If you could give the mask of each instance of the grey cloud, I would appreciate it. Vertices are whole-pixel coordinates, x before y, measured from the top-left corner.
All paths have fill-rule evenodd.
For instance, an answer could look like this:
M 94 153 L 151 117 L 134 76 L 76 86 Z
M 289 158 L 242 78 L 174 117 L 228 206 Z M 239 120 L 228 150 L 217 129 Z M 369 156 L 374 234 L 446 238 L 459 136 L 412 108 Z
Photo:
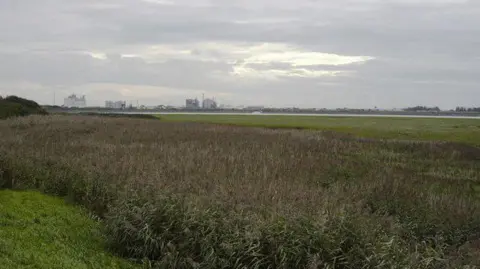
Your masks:
M 73 1 L 0 0 L 0 83 L 6 83 L 15 91 L 15 83 L 28 82 L 39 86 L 34 94 L 40 96 L 41 88 L 62 87 L 78 89 L 100 83 L 153 86 L 229 93 L 240 102 L 263 102 L 281 105 L 294 102 L 298 105 L 312 106 L 315 99 L 336 106 L 350 105 L 360 106 L 377 105 L 394 106 L 425 103 L 429 102 L 448 107 L 470 104 L 475 105 L 473 100 L 480 98 L 480 90 L 476 85 L 480 84 L 480 6 L 478 1 L 370 1 L 366 0 L 290 1 L 253 0 L 233 1 L 172 1 L 171 5 L 131 0 Z M 369 56 L 375 59 L 365 63 L 338 66 L 324 65 L 296 66 L 310 70 L 349 71 L 346 76 L 305 78 L 291 77 L 274 80 L 242 79 L 230 76 L 234 66 L 242 63 L 243 59 L 234 59 L 225 51 L 192 47 L 192 57 L 187 59 L 171 56 L 162 62 L 150 63 L 140 58 L 120 58 L 119 53 L 131 53 L 132 48 L 155 45 L 183 46 L 202 42 L 226 43 L 230 44 L 285 43 L 309 51 L 358 56 Z M 263 64 L 247 64 L 254 70 L 287 70 L 292 68 L 291 63 L 272 62 Z M 108 53 L 108 61 L 102 61 L 83 54 L 86 50 Z M 215 61 L 195 59 L 212 57 Z M 18 86 L 18 91 L 25 91 L 26 87 Z
M 139 58 L 123 58 L 119 55 L 111 54 L 107 56 L 108 60 L 97 60 L 88 55 L 66 53 L 60 54 L 37 54 L 18 54 L 0 55 L 0 79 L 5 81 L 26 80 L 30 82 L 53 86 L 58 85 L 80 85 L 84 83 L 112 83 L 125 84 L 185 88 L 214 86 L 208 81 L 209 73 L 214 71 L 227 73 L 232 70 L 228 64 L 201 61 L 169 60 L 163 63 L 147 63 Z

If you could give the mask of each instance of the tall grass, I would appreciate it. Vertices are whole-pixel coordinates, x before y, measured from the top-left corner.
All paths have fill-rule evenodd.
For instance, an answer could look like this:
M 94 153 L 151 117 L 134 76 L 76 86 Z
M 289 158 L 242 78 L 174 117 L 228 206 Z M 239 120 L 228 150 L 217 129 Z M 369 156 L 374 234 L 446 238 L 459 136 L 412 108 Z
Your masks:
M 192 123 L 167 123 L 148 120 L 76 116 L 32 116 L 0 122 L 0 186 L 16 189 L 38 189 L 50 194 L 60 195 L 91 210 L 105 221 L 110 248 L 120 255 L 140 261 L 148 259 L 153 267 L 164 268 L 472 268 L 480 265 L 480 200 L 476 191 L 480 183 L 480 149 L 448 143 L 404 142 L 381 140 L 362 140 L 333 133 L 257 129 Z

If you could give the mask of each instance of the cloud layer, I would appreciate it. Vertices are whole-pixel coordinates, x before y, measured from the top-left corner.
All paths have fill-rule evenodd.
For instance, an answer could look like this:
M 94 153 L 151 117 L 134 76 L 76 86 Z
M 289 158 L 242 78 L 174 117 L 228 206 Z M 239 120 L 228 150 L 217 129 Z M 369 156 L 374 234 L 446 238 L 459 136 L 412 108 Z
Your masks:
M 0 94 L 15 94 L 25 96 L 46 104 L 53 102 L 53 92 L 57 94 L 57 105 L 61 98 L 73 93 L 86 94 L 90 105 L 101 105 L 106 100 L 138 100 L 146 105 L 165 104 L 181 105 L 184 99 L 202 95 L 215 96 L 220 102 L 231 105 L 254 105 L 314 107 L 399 107 L 415 105 L 437 105 L 447 109 L 458 105 L 480 106 L 480 5 L 478 1 L 456 0 L 329 0 L 322 1 L 302 0 L 295 1 L 279 0 L 78 0 L 0 0 Z

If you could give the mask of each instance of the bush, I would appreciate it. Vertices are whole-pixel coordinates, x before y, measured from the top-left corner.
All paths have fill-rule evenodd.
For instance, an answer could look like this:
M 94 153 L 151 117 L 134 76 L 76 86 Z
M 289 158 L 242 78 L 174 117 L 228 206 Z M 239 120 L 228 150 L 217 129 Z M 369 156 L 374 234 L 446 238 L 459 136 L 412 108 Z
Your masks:
M 30 100 L 25 99 L 15 96 L 9 96 L 5 98 L 0 98 L 0 119 L 4 119 L 12 117 L 25 116 L 29 115 L 34 114 L 46 115 L 47 113 L 42 107 L 35 102 Z

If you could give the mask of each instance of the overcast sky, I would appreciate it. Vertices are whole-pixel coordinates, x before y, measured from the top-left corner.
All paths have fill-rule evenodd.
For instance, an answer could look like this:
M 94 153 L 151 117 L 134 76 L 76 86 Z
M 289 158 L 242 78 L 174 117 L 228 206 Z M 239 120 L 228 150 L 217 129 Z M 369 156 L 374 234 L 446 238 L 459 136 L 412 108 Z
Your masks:
M 55 91 L 58 106 L 69 93 L 85 94 L 89 105 L 103 105 L 105 100 L 136 100 L 145 105 L 167 104 L 180 105 L 189 97 L 214 96 L 221 103 L 232 105 L 292 106 L 325 108 L 348 107 L 366 108 L 370 107 L 389 108 L 419 105 L 437 105 L 443 108 L 452 108 L 456 106 L 480 106 L 480 0 L 204 0 L 0 0 L 0 95 L 18 95 L 33 99 L 43 104 L 53 104 Z

